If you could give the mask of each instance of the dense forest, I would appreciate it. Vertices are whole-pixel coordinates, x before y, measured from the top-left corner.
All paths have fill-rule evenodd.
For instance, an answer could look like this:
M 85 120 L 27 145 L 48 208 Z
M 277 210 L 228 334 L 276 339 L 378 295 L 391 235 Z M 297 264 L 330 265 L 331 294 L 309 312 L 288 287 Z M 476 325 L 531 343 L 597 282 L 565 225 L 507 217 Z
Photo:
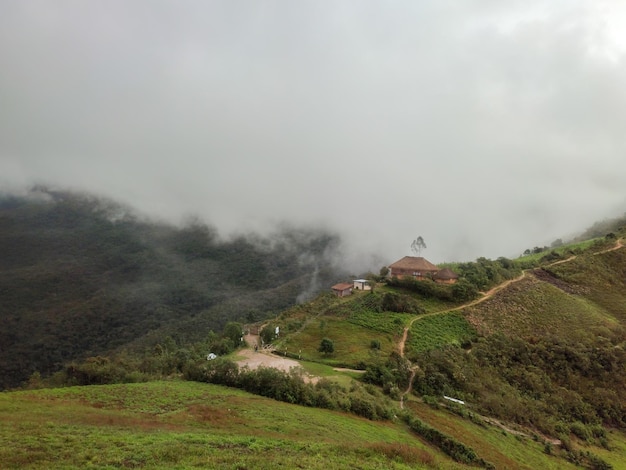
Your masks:
M 330 285 L 342 275 L 333 264 L 340 240 L 336 234 L 286 227 L 269 236 L 245 234 L 226 239 L 220 237 L 215 229 L 194 219 L 181 227 L 146 219 L 119 203 L 89 195 L 38 187 L 25 196 L 0 195 L 0 389 L 16 387 L 35 371 L 47 376 L 69 361 L 112 352 L 121 347 L 142 350 L 167 337 L 179 343 L 201 340 L 212 330 L 220 331 L 228 321 L 256 321 L 266 318 Z

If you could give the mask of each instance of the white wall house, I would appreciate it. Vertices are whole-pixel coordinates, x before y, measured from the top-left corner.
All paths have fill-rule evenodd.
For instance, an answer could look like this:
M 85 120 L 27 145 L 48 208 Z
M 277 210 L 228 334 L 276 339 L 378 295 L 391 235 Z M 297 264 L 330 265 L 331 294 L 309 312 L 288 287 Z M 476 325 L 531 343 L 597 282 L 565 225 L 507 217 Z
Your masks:
M 353 289 L 356 290 L 371 290 L 372 288 L 370 281 L 363 279 L 358 279 L 353 281 Z

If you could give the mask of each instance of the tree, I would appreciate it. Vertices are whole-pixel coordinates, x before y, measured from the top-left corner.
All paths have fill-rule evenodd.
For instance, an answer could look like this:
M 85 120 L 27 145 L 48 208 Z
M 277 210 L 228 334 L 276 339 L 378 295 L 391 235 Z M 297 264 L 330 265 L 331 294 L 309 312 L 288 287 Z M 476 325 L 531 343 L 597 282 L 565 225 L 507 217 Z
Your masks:
M 422 236 L 418 236 L 411 244 L 411 249 L 418 257 L 421 253 L 421 250 L 427 248 L 427 247 L 424 240 Z
M 318 349 L 318 351 L 323 353 L 326 354 L 330 354 L 334 352 L 334 344 L 332 340 L 328 338 L 323 338 L 320 343 L 320 345 Z
M 388 267 L 386 266 L 384 266 L 380 269 L 379 274 L 381 279 L 383 279 L 387 277 L 390 271 Z
M 260 336 L 264 344 L 271 344 L 274 340 L 276 337 L 275 331 L 276 327 L 276 325 L 271 323 L 269 323 L 260 331 Z
M 223 332 L 223 336 L 231 340 L 234 348 L 238 348 L 241 344 L 243 334 L 242 330 L 243 330 L 242 324 L 237 322 L 228 322 L 225 326 Z
M 554 248 L 555 248 L 563 246 L 563 240 L 560 238 L 558 238 L 551 243 L 551 247 Z

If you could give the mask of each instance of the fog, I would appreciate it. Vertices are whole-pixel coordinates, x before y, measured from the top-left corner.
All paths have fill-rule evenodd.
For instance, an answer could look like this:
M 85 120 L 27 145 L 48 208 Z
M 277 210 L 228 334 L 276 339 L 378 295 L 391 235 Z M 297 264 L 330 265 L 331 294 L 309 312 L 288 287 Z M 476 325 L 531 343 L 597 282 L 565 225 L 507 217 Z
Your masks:
M 433 262 L 517 256 L 526 249 L 572 235 L 601 219 L 626 211 L 626 6 L 617 1 L 434 1 L 414 2 L 340 1 L 54 1 L 5 0 L 0 5 L 0 190 L 13 190 L 40 183 L 110 196 L 155 217 L 177 222 L 194 215 L 226 233 L 254 230 L 267 232 L 284 223 L 339 231 L 354 266 L 375 268 L 409 254 L 411 241 L 422 235 L 428 247 L 421 254 Z

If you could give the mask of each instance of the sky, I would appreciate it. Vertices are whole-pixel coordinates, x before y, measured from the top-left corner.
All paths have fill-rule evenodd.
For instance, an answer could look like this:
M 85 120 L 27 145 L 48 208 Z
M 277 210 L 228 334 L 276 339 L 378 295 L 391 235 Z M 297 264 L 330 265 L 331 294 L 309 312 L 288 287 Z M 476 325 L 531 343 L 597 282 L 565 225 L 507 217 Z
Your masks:
M 411 255 L 410 243 L 420 235 L 428 245 L 421 255 L 436 262 L 519 256 L 524 250 L 576 234 L 598 220 L 624 214 L 626 206 L 626 5 L 621 1 L 578 0 L 526 1 L 467 0 L 379 1 L 149 0 L 3 0 L 0 4 L 0 191 L 16 191 L 34 184 L 92 192 L 125 202 L 146 214 L 178 223 L 193 215 L 217 227 L 224 234 L 252 230 L 268 232 L 285 223 L 338 231 L 353 262 L 366 265 Z

